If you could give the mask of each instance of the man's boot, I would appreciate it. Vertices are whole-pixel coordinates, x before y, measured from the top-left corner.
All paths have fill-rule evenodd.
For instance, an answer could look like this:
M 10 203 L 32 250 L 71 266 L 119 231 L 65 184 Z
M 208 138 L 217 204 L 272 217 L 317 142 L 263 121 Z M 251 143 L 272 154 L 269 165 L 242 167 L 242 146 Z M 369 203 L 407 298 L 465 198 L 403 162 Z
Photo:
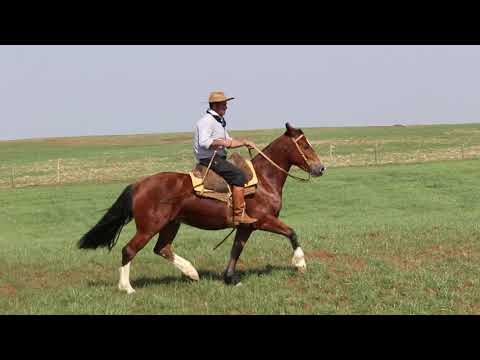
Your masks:
M 250 224 L 254 223 L 258 220 L 247 215 L 245 210 L 244 191 L 244 187 L 232 186 L 233 213 L 233 226 L 237 226 L 240 224 Z

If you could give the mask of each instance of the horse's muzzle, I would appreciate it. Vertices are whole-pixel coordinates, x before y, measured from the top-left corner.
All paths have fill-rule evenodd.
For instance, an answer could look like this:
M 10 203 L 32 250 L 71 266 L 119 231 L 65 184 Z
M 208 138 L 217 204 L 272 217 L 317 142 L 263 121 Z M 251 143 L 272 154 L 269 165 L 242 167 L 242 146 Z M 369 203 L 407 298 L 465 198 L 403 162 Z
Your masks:
M 317 176 L 321 176 L 326 172 L 326 168 L 323 164 L 319 163 L 317 164 L 316 164 L 311 167 L 311 171 L 310 173 L 311 175 L 316 177 Z

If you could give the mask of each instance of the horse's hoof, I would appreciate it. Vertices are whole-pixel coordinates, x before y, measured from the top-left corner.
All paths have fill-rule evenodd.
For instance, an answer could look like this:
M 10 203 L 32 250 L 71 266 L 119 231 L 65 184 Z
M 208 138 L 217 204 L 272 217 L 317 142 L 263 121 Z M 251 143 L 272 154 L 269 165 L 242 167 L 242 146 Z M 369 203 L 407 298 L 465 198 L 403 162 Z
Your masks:
M 120 291 L 125 292 L 128 294 L 132 294 L 135 293 L 135 289 L 134 289 L 131 287 L 127 287 L 119 285 L 118 288 Z
M 194 269 L 192 267 L 192 271 L 189 272 L 185 274 L 188 278 L 194 281 L 198 281 L 200 280 L 198 272 Z
M 241 285 L 239 276 L 235 275 L 231 276 L 224 276 L 224 281 L 226 285 L 231 285 L 236 286 L 240 283 Z
M 306 267 L 297 267 L 297 272 L 301 274 L 305 274 L 306 270 Z
M 294 265 L 299 273 L 305 273 L 306 269 L 306 263 L 303 251 L 299 246 L 295 251 L 292 260 L 292 265 Z
M 187 280 L 187 281 L 198 282 L 200 279 L 198 273 L 195 275 L 194 273 L 193 275 L 189 274 L 182 273 L 181 278 Z

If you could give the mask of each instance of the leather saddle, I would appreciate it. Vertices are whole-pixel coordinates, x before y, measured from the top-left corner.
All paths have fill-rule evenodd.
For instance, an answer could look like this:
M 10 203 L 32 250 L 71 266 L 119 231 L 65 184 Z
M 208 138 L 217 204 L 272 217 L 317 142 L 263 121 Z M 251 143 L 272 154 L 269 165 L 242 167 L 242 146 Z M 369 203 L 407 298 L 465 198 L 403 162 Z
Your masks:
M 189 174 L 191 178 L 195 193 L 199 196 L 213 198 L 223 201 L 228 202 L 231 195 L 231 189 L 227 182 L 210 168 L 205 178 L 207 167 L 200 164 L 197 164 Z M 250 160 L 246 160 L 238 153 L 232 153 L 230 158 L 228 160 L 240 169 L 244 174 L 247 180 L 245 187 L 245 196 L 253 194 L 256 190 L 256 186 L 258 182 L 254 168 Z

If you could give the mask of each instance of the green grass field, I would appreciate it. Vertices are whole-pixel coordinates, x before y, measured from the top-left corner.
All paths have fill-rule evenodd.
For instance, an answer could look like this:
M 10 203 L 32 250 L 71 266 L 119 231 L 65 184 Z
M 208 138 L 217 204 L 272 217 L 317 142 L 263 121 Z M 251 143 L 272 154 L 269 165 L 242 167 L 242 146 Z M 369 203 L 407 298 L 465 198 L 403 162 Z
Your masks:
M 153 253 L 154 239 L 141 251 L 132 263 L 131 282 L 137 292 L 129 296 L 116 290 L 121 248 L 134 233 L 134 223 L 126 226 L 117 245 L 110 253 L 106 250 L 86 251 L 76 249 L 75 243 L 100 217 L 134 176 L 130 168 L 122 168 L 122 164 L 151 158 L 151 168 L 145 167 L 141 171 L 186 170 L 192 165 L 189 135 L 179 134 L 73 138 L 0 142 L 0 163 L 7 171 L 11 165 L 28 167 L 60 158 L 101 168 L 101 156 L 109 160 L 102 164 L 118 163 L 118 176 L 104 179 L 72 177 L 58 185 L 22 186 L 0 188 L 0 313 L 5 314 L 480 314 L 479 258 L 480 254 L 479 208 L 480 160 L 474 151 L 480 144 L 480 124 L 409 127 L 303 129 L 328 165 L 329 144 L 336 144 L 338 158 L 372 154 L 372 144 L 380 144 L 384 158 L 392 154 L 413 154 L 420 151 L 438 155 L 449 149 L 465 148 L 464 160 L 438 156 L 396 164 L 355 163 L 331 164 L 325 176 L 306 184 L 287 179 L 280 218 L 296 230 L 307 260 L 307 273 L 298 275 L 291 265 L 292 251 L 287 238 L 259 231 L 252 235 L 237 265 L 244 286 L 230 287 L 223 284 L 221 276 L 229 257 L 231 239 L 215 251 L 211 250 L 229 231 L 203 231 L 183 225 L 174 243 L 175 251 L 193 263 L 202 278 L 198 283 L 185 279 L 173 266 Z M 232 132 L 238 136 L 246 136 L 260 144 L 266 144 L 283 132 L 279 129 L 250 132 Z M 41 179 L 42 173 L 31 173 L 30 181 Z

